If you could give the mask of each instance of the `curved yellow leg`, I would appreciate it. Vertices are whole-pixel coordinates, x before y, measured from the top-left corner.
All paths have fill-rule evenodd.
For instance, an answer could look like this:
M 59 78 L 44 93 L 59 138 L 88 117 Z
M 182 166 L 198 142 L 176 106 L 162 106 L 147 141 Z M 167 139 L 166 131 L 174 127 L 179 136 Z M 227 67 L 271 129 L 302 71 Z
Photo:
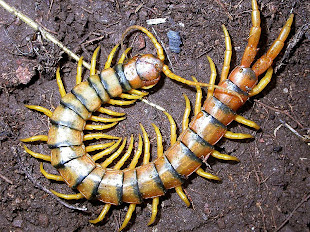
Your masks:
M 260 128 L 259 125 L 258 125 L 254 122 L 243 117 L 239 115 L 236 115 L 235 120 L 237 122 L 242 124 L 253 128 L 257 130 L 261 129 Z
M 158 211 L 159 197 L 156 197 L 152 199 L 152 214 L 150 220 L 147 225 L 149 226 L 153 224 L 155 221 L 157 214 Z
M 118 44 L 116 45 L 115 45 L 113 49 L 111 51 L 109 55 L 105 64 L 104 69 L 110 68 L 111 66 L 112 61 L 115 53 L 119 46 L 119 44 Z
M 182 131 L 186 130 L 188 127 L 189 121 L 189 117 L 191 109 L 189 97 L 188 99 L 187 95 L 183 94 L 184 98 L 185 98 L 185 102 L 186 104 L 183 116 L 182 125 Z
M 113 169 L 119 170 L 124 164 L 126 161 L 130 156 L 133 149 L 134 140 L 133 135 L 131 135 L 130 140 L 129 146 L 126 152 L 122 157 L 117 163 L 114 167 Z
M 156 125 L 152 123 L 152 125 L 154 128 L 157 138 L 157 157 L 161 157 L 163 154 L 163 150 L 162 137 L 161 133 L 159 129 Z
M 40 172 L 48 179 L 58 181 L 64 181 L 63 177 L 59 175 L 56 175 L 48 173 L 44 170 L 43 164 L 41 161 L 40 166 Z
M 126 49 L 122 54 L 118 62 L 119 64 L 123 64 L 124 61 L 127 56 L 128 52 L 133 48 L 130 47 Z
M 196 170 L 196 172 L 198 175 L 207 179 L 218 180 L 218 181 L 221 180 L 220 178 L 216 176 L 211 174 L 204 171 L 203 170 L 202 168 L 198 168 L 200 169 Z
M 97 218 L 93 220 L 89 220 L 90 223 L 95 224 L 103 220 L 108 212 L 109 212 L 110 207 L 111 209 L 111 204 L 106 204 L 100 214 Z
M 130 169 L 134 169 L 135 168 L 142 153 L 143 143 L 141 135 L 139 133 L 139 140 L 138 147 L 132 160 L 128 168 Z M 124 220 L 119 230 L 120 231 L 124 229 L 127 225 L 131 218 L 134 211 L 135 211 L 136 205 L 137 204 L 130 204 Z
M 136 99 L 140 99 L 144 96 L 138 95 L 134 95 L 122 93 L 122 95 L 121 93 L 118 97 L 125 99 L 131 100 Z
M 164 114 L 167 116 L 170 123 L 170 129 L 171 133 L 170 140 L 172 146 L 176 141 L 177 139 L 176 128 L 177 130 L 176 125 L 176 124 L 172 116 L 166 111 L 164 111 Z
M 83 56 L 81 56 L 78 62 L 77 69 L 76 81 L 76 85 L 80 84 L 82 81 L 82 68 L 83 60 Z
M 115 126 L 118 122 L 116 122 L 112 123 L 103 125 L 96 125 L 86 124 L 84 128 L 84 130 L 103 130 L 111 128 Z
M 52 193 L 60 198 L 68 200 L 76 200 L 84 198 L 84 197 L 81 193 L 75 194 L 63 194 L 55 191 L 51 189 L 50 190 Z
M 121 153 L 124 149 L 127 141 L 127 138 L 124 138 L 123 142 L 117 151 L 115 152 L 108 158 L 103 162 L 101 164 L 102 167 L 105 168 L 113 162 Z
M 252 90 L 249 94 L 249 96 L 254 96 L 258 94 L 268 85 L 271 80 L 273 72 L 273 68 L 271 67 L 270 66 L 265 75 L 259 82 Z
M 125 114 L 126 113 L 121 113 L 110 110 L 103 107 L 100 107 L 97 111 L 101 113 L 106 114 L 112 116 L 124 116 Z
M 26 142 L 28 142 L 26 143 L 31 142 L 40 141 L 47 142 L 48 138 L 48 136 L 46 135 L 36 135 L 38 136 L 33 136 L 28 138 L 22 139 L 19 141 Z
M 109 135 L 101 133 L 95 133 L 93 134 L 87 134 L 83 136 L 83 141 L 86 141 L 95 139 L 99 140 L 97 139 L 103 139 L 101 138 L 108 139 L 120 139 L 120 137 Z
M 51 117 L 53 113 L 49 110 L 48 109 L 41 106 L 35 105 L 23 105 L 29 109 L 36 110 L 36 111 L 44 113 L 46 116 Z
M 90 76 L 95 75 L 97 71 L 96 70 L 96 63 L 97 55 L 100 49 L 100 46 L 98 46 L 95 50 L 91 59 L 90 75 Z
M 122 140 L 121 137 L 115 144 L 108 148 L 103 151 L 102 151 L 98 153 L 93 156 L 92 157 L 93 160 L 96 161 L 109 154 L 118 147 Z
M 240 161 L 237 157 L 228 155 L 227 154 L 223 154 L 215 150 L 213 151 L 212 151 L 211 155 L 216 158 L 218 159 L 232 161 L 240 162 Z
M 225 51 L 223 67 L 222 69 L 220 81 L 221 82 L 227 79 L 227 77 L 229 73 L 231 59 L 232 53 L 232 49 L 231 40 L 228 32 L 225 26 L 226 25 L 222 25 L 223 30 L 225 38 L 225 46 L 226 50 Z
M 111 105 L 125 106 L 134 104 L 136 102 L 135 98 L 134 100 L 128 101 L 120 100 L 110 99 L 107 103 Z
M 212 96 L 213 96 L 214 90 L 214 86 L 217 74 L 216 71 L 215 65 L 212 59 L 208 56 L 207 57 L 207 58 L 210 64 L 211 73 L 210 78 L 210 82 L 209 80 L 210 87 L 208 89 L 207 95 L 207 99 Z
M 232 139 L 246 139 L 253 138 L 253 136 L 249 134 L 238 133 L 234 133 L 229 131 L 226 131 L 226 133 L 224 135 L 225 138 Z
M 190 202 L 187 197 L 183 190 L 184 189 L 180 186 L 176 186 L 178 187 L 175 187 L 175 189 L 177 193 L 181 199 L 186 205 L 188 207 L 190 206 Z
M 132 89 L 129 91 L 127 92 L 134 95 L 142 96 L 146 96 L 150 93 L 141 91 L 138 90 Z
M 99 144 L 87 146 L 85 148 L 86 152 L 91 152 L 93 151 L 105 149 L 112 146 L 112 145 L 116 143 L 114 142 L 109 142 L 111 143 Z
M 202 93 L 201 87 L 197 85 L 196 88 L 196 97 L 195 102 L 194 115 L 197 115 L 201 110 Z M 194 77 L 191 78 L 195 81 L 193 82 L 198 82 L 196 78 Z
M 66 93 L 63 83 L 61 79 L 60 72 L 60 67 L 58 67 L 56 71 L 56 81 L 59 88 L 59 92 L 62 98 L 63 97 L 67 94 Z
M 25 145 L 23 145 L 24 148 L 26 152 L 32 156 L 37 159 L 41 159 L 45 161 L 51 162 L 51 157 L 48 155 L 46 155 L 39 153 L 34 152 L 31 150 Z
M 112 122 L 118 122 L 123 120 L 127 118 L 126 117 L 112 118 L 105 118 L 92 115 L 89 119 L 90 121 L 99 122 L 105 122 L 103 123 Z
M 140 122 L 140 127 L 142 131 L 143 141 L 144 139 L 144 151 L 143 164 L 145 164 L 149 163 L 150 157 L 150 143 L 148 135 L 144 128 L 142 124 Z

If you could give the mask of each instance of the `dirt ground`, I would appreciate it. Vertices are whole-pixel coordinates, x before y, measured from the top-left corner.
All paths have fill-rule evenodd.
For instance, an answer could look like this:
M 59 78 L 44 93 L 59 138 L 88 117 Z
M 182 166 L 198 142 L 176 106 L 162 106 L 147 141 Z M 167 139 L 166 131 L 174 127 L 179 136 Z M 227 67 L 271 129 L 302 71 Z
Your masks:
M 239 157 L 240 163 L 227 162 L 211 158 L 203 168 L 222 178 L 222 182 L 208 181 L 194 174 L 187 181 L 184 188 L 193 205 L 187 209 L 174 190 L 170 190 L 160 201 L 159 212 L 154 226 L 146 226 L 151 214 L 151 200 L 138 206 L 126 230 L 131 231 L 280 231 L 285 232 L 310 230 L 310 167 L 309 146 L 283 125 L 281 119 L 302 135 L 309 135 L 310 126 L 309 71 L 310 52 L 309 43 L 309 29 L 290 53 L 289 58 L 273 77 L 272 81 L 263 92 L 246 103 L 239 114 L 255 121 L 261 126 L 261 130 L 257 132 L 236 123 L 231 124 L 231 131 L 253 134 L 256 138 L 243 141 L 221 140 L 217 147 L 221 152 Z M 75 85 L 76 62 L 70 59 L 56 46 L 44 40 L 32 28 L 0 8 L 0 63 L 1 67 L 0 86 L 0 142 L 1 148 L 0 171 L 0 231 L 118 231 L 129 205 L 114 207 L 103 222 L 96 225 L 90 224 L 87 220 L 96 218 L 103 207 L 101 203 L 82 200 L 66 202 L 76 207 L 88 207 L 86 212 L 69 209 L 44 191 L 38 185 L 65 193 L 74 193 L 66 185 L 45 179 L 39 171 L 39 161 L 26 154 L 19 139 L 40 134 L 47 134 L 49 123 L 45 115 L 26 109 L 23 104 L 40 105 L 52 110 L 59 104 L 60 97 L 55 79 L 55 70 L 59 64 L 63 78 L 68 91 Z M 123 31 L 129 26 L 135 24 L 153 28 L 164 45 L 172 63 L 166 62 L 175 73 L 189 79 L 193 76 L 203 82 L 207 82 L 211 73 L 206 55 L 213 59 L 219 74 L 222 67 L 225 48 L 221 24 L 225 24 L 231 36 L 233 47 L 232 67 L 239 64 L 246 44 L 251 24 L 251 6 L 249 0 L 185 1 L 151 0 L 147 2 L 121 0 L 111 1 L 72 1 L 10 0 L 8 2 L 36 21 L 72 50 L 89 62 L 93 50 L 100 44 L 101 50 L 97 66 L 102 68 L 109 52 L 120 39 Z M 261 12 L 262 29 L 259 56 L 266 52 L 288 17 L 292 8 L 295 15 L 290 38 L 310 19 L 310 5 L 308 1 L 296 0 L 276 1 L 260 0 L 259 4 Z M 163 113 L 141 101 L 130 107 L 107 107 L 127 114 L 128 118 L 106 133 L 128 137 L 140 134 L 139 121 L 143 124 L 148 132 L 152 143 L 153 158 L 156 154 L 156 138 L 151 123 L 156 123 L 163 133 L 165 150 L 169 147 L 169 123 Z M 187 94 L 193 104 L 195 97 L 195 89 L 163 77 L 146 99 L 163 107 L 172 114 L 180 130 L 185 103 L 182 94 Z M 132 54 L 155 52 L 151 43 L 143 34 L 136 32 L 129 37 L 129 45 L 134 48 Z M 180 54 L 172 53 L 168 47 L 168 39 L 166 33 L 170 30 L 179 31 L 183 43 Z M 35 143 L 28 146 L 33 150 L 45 154 L 50 154 L 45 143 Z M 166 23 L 150 26 L 146 25 L 146 19 L 167 18 Z M 58 172 L 45 162 L 44 168 L 54 174 Z M 284 51 L 274 63 L 279 64 Z M 86 79 L 88 71 L 83 74 Z

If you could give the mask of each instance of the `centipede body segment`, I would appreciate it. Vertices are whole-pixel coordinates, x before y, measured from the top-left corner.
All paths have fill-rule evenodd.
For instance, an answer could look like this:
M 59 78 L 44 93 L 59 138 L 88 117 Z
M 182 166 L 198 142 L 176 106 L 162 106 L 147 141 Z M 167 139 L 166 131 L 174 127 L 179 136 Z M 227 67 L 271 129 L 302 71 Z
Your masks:
M 238 158 L 216 152 L 214 146 L 222 137 L 242 139 L 251 137 L 243 134 L 235 134 L 227 130 L 227 126 L 234 120 L 245 125 L 258 129 L 258 125 L 251 121 L 237 115 L 236 111 L 252 96 L 260 92 L 267 85 L 266 80 L 270 78 L 272 71 L 270 67 L 272 62 L 282 49 L 285 40 L 288 36 L 293 19 L 293 14 L 289 17 L 278 38 L 267 52 L 251 67 L 257 51 L 257 46 L 260 36 L 260 16 L 256 0 L 252 0 L 252 18 L 253 24 L 247 45 L 240 65 L 235 68 L 228 76 L 232 48 L 228 32 L 223 25 L 226 48 L 224 64 L 219 85 L 214 87 L 215 78 L 208 84 L 185 80 L 170 71 L 168 66 L 164 64 L 164 55 L 162 47 L 151 33 L 141 26 L 130 26 L 123 36 L 130 30 L 137 29 L 145 33 L 154 43 L 158 57 L 149 54 L 135 56 L 125 62 L 121 60 L 114 68 L 110 68 L 110 61 L 116 49 L 111 52 L 105 69 L 99 73 L 95 70 L 98 48 L 94 53 L 91 64 L 90 75 L 86 81 L 81 82 L 81 61 L 78 65 L 77 84 L 70 93 L 66 93 L 63 87 L 58 70 L 57 79 L 62 97 L 59 105 L 52 114 L 49 110 L 36 106 L 26 106 L 44 113 L 50 118 L 51 124 L 47 137 L 32 137 L 21 141 L 28 142 L 39 140 L 45 140 L 51 150 L 51 156 L 40 155 L 36 157 L 47 160 L 59 171 L 62 180 L 70 187 L 78 191 L 74 198 L 95 199 L 107 203 L 99 217 L 91 222 L 95 223 L 102 220 L 112 205 L 119 205 L 123 203 L 130 203 L 129 209 L 121 229 L 127 225 L 136 204 L 141 204 L 144 199 L 153 198 L 153 214 L 149 224 L 153 223 L 157 213 L 158 197 L 164 195 L 168 189 L 175 188 L 177 192 L 185 203 L 189 205 L 188 201 L 181 187 L 188 176 L 195 172 L 199 175 L 212 179 L 218 178 L 203 171 L 201 167 L 203 159 L 211 155 L 217 158 L 228 160 L 238 160 Z M 188 125 L 187 115 L 183 122 L 183 130 L 177 139 L 175 130 L 171 129 L 171 147 L 163 152 L 160 130 L 153 124 L 157 135 L 158 149 L 157 157 L 154 161 L 150 162 L 149 142 L 147 134 L 141 124 L 144 144 L 143 156 L 143 165 L 136 167 L 142 151 L 142 136 L 139 137 L 139 144 L 129 166 L 125 169 L 121 169 L 133 150 L 133 140 L 132 136 L 127 151 L 113 168 L 107 167 L 122 153 L 127 141 L 120 138 L 102 134 L 91 134 L 88 139 L 99 138 L 118 139 L 118 142 L 110 142 L 109 146 L 85 147 L 84 142 L 87 138 L 82 131 L 110 128 L 116 125 L 118 121 L 98 127 L 86 123 L 90 120 L 101 120 L 92 116 L 95 111 L 104 112 L 117 117 L 121 115 L 101 107 L 102 104 L 113 104 L 126 105 L 126 101 L 114 100 L 115 96 L 127 99 L 138 99 L 145 95 L 136 89 L 153 86 L 159 81 L 161 72 L 173 79 L 183 83 L 197 86 L 197 91 L 203 86 L 211 86 L 206 101 L 200 106 L 201 96 L 199 94 L 195 108 L 195 116 Z M 121 147 L 100 164 L 96 162 L 114 150 L 119 146 Z M 212 76 L 216 76 L 215 66 L 212 60 L 208 58 L 211 64 Z M 87 151 L 99 150 L 104 150 L 91 157 Z M 258 83 L 258 76 L 268 70 L 266 76 Z M 166 113 L 173 128 L 174 122 L 170 115 Z M 34 156 L 34 152 L 25 147 L 27 152 Z M 61 197 L 68 197 L 68 195 L 54 193 Z

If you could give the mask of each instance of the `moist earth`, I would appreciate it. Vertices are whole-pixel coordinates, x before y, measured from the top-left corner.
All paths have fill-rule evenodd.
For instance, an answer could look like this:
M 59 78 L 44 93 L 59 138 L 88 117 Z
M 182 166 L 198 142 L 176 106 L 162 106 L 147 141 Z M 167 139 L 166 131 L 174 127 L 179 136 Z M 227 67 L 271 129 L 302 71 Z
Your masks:
M 223 139 L 216 146 L 220 152 L 238 157 L 242 161 L 235 163 L 209 158 L 203 167 L 206 171 L 221 177 L 221 182 L 206 180 L 193 173 L 183 187 L 193 206 L 187 208 L 173 189 L 160 199 L 159 213 L 153 226 L 146 226 L 151 214 L 151 201 L 147 200 L 137 207 L 125 231 L 310 231 L 310 192 L 309 145 L 281 123 L 284 122 L 303 136 L 309 135 L 309 109 L 310 105 L 309 88 L 309 16 L 310 6 L 308 1 L 271 1 L 263 0 L 258 2 L 261 13 L 262 36 L 259 45 L 258 57 L 264 53 L 276 38 L 293 8 L 295 17 L 289 39 L 293 38 L 301 27 L 305 27 L 304 34 L 274 75 L 271 82 L 263 92 L 248 101 L 239 113 L 243 116 L 256 122 L 262 127 L 258 132 L 233 122 L 230 127 L 232 131 L 252 134 L 256 138 L 242 141 Z M 76 63 L 52 43 L 44 40 L 41 35 L 0 7 L 0 62 L 1 66 L 0 87 L 0 142 L 1 148 L 0 171 L 0 231 L 117 231 L 122 223 L 128 208 L 126 204 L 112 208 L 106 219 L 95 225 L 87 221 L 98 216 L 104 205 L 98 202 L 82 200 L 66 202 L 75 207 L 87 207 L 87 212 L 69 209 L 46 192 L 43 188 L 71 194 L 75 192 L 64 184 L 46 180 L 39 171 L 40 162 L 24 152 L 20 139 L 31 136 L 47 133 L 50 123 L 45 115 L 25 108 L 24 104 L 40 105 L 54 111 L 60 99 L 55 78 L 56 67 L 60 66 L 66 89 L 70 91 L 75 84 Z M 175 73 L 187 79 L 194 75 L 200 82 L 209 82 L 210 70 L 206 55 L 213 59 L 219 74 L 223 63 L 225 47 L 221 24 L 226 25 L 232 40 L 233 52 L 231 68 L 239 64 L 248 38 L 251 25 L 251 5 L 249 0 L 183 1 L 105 1 L 75 1 L 7 0 L 7 2 L 29 16 L 62 42 L 66 46 L 89 62 L 95 47 L 102 46 L 97 68 L 103 68 L 108 55 L 128 26 L 136 24 L 147 27 L 162 43 L 169 58 L 166 62 Z M 129 138 L 132 133 L 137 141 L 140 132 L 139 123 L 143 124 L 151 137 L 153 160 L 156 155 L 156 136 L 150 123 L 154 123 L 160 128 L 163 135 L 165 149 L 169 148 L 170 138 L 169 122 L 162 112 L 138 100 L 133 106 L 107 108 L 127 113 L 127 118 L 106 133 Z M 182 94 L 186 94 L 194 105 L 196 89 L 171 80 L 163 75 L 158 85 L 149 91 L 148 100 L 165 108 L 175 119 L 180 134 L 185 102 Z M 139 53 L 155 53 L 153 45 L 145 35 L 139 32 L 133 32 L 124 44 L 133 47 L 132 55 Z M 179 32 L 182 42 L 180 53 L 173 53 L 169 46 L 167 34 L 169 30 Z M 36 152 L 50 154 L 46 144 L 37 142 L 28 146 Z M 146 19 L 165 18 L 167 22 L 150 26 L 146 24 Z M 290 40 L 286 44 L 273 66 L 279 65 Z M 44 162 L 44 167 L 49 173 L 57 174 L 56 170 Z M 88 73 L 86 69 L 82 74 L 86 80 Z

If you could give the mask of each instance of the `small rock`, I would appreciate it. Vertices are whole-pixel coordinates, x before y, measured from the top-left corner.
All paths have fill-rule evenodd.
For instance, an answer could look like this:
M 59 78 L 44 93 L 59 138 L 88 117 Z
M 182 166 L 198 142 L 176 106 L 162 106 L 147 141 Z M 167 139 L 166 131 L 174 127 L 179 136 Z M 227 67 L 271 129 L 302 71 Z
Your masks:
M 39 224 L 43 226 L 44 228 L 48 227 L 49 224 L 49 220 L 47 215 L 45 214 L 40 214 L 38 220 L 39 220 Z
M 226 227 L 225 222 L 223 219 L 224 218 L 220 218 L 217 220 L 217 224 L 220 230 L 221 228 L 221 230 L 224 229 Z
M 21 219 L 15 218 L 12 223 L 13 226 L 19 228 L 23 227 L 22 226 L 23 220 Z

